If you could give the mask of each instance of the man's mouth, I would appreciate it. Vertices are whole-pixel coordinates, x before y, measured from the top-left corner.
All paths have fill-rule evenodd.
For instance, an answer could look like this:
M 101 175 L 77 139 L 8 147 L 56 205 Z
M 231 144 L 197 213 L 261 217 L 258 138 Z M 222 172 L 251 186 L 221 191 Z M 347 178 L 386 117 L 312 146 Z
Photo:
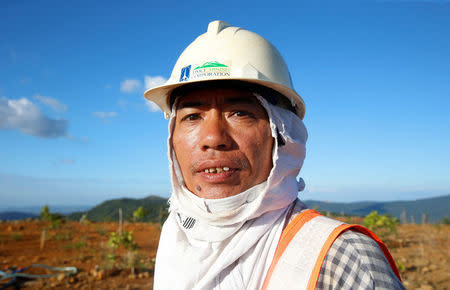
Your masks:
M 211 167 L 213 168 L 208 168 L 204 169 L 204 172 L 207 173 L 219 173 L 226 172 L 230 171 L 230 168 L 228 167 Z
M 234 183 L 238 182 L 240 176 L 239 172 L 248 168 L 247 164 L 244 159 L 238 158 L 222 158 L 220 159 L 216 159 L 200 160 L 193 164 L 192 169 L 192 173 L 200 178 L 203 182 L 210 183 Z
M 232 167 L 228 165 L 229 166 L 221 165 L 210 165 L 205 168 L 202 168 L 198 173 L 204 182 L 211 183 L 230 183 L 230 182 L 234 183 L 239 176 L 235 174 L 239 171 L 239 168 Z

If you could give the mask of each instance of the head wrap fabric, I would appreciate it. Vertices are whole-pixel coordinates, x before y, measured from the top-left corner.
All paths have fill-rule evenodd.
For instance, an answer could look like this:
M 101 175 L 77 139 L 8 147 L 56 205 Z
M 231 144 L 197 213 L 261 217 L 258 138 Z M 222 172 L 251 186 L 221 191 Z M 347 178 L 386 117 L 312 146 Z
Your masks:
M 304 187 L 303 180 L 296 180 L 304 161 L 306 151 L 307 131 L 302 121 L 292 112 L 269 103 L 261 95 L 254 94 L 268 113 L 272 137 L 276 140 L 281 137 L 285 144 L 281 146 L 275 140 L 272 155 L 273 167 L 266 181 L 234 196 L 220 199 L 207 199 L 196 196 L 185 187 L 180 169 L 171 145 L 172 134 L 177 111 L 173 108 L 169 123 L 168 152 L 172 186 L 172 194 L 170 200 L 169 216 L 163 227 L 157 255 L 154 285 L 155 289 L 259 289 L 272 258 L 289 208 L 297 198 L 298 190 Z

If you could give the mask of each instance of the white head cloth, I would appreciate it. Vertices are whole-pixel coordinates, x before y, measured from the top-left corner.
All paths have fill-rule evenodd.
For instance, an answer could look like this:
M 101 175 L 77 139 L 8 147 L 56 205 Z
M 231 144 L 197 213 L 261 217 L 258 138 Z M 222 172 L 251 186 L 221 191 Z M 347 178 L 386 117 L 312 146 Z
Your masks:
M 283 227 L 288 209 L 304 186 L 303 180 L 295 180 L 304 162 L 307 132 L 303 123 L 294 113 L 269 103 L 259 95 L 255 95 L 267 112 L 269 117 L 272 137 L 276 140 L 279 134 L 285 143 L 282 147 L 275 141 L 272 156 L 272 169 L 267 180 L 237 195 L 221 199 L 207 199 L 196 196 L 185 187 L 180 169 L 171 145 L 172 133 L 177 110 L 172 110 L 169 126 L 168 151 L 172 185 L 172 194 L 170 200 L 169 216 L 163 227 L 157 254 L 154 283 L 154 289 L 260 289 L 270 264 Z

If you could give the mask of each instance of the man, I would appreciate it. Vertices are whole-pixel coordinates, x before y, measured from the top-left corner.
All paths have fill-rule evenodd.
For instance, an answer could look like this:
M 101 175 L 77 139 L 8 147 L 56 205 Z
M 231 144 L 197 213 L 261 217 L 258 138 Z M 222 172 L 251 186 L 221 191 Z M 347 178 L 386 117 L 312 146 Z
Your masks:
M 303 180 L 295 180 L 304 161 L 307 132 L 302 122 L 305 111 L 303 99 L 294 91 L 286 64 L 275 47 L 259 35 L 220 21 L 209 23 L 207 32 L 196 39 L 180 56 L 170 78 L 165 85 L 148 90 L 144 96 L 157 103 L 170 120 L 168 145 L 172 187 L 169 216 L 163 227 L 157 255 L 154 285 L 156 289 L 334 289 L 338 288 L 355 289 L 403 289 L 392 259 L 382 243 L 371 238 L 371 233 L 360 227 L 354 227 L 317 215 L 298 200 L 297 195 L 304 187 Z

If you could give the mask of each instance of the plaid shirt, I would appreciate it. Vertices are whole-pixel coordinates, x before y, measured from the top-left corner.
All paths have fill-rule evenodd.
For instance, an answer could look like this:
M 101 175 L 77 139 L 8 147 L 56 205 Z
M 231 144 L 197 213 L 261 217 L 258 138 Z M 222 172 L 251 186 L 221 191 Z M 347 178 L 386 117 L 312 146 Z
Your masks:
M 405 289 L 392 270 L 387 260 L 375 241 L 369 237 L 361 233 L 352 231 L 346 231 L 337 238 L 330 249 L 325 259 L 321 269 L 317 285 L 317 289 Z

